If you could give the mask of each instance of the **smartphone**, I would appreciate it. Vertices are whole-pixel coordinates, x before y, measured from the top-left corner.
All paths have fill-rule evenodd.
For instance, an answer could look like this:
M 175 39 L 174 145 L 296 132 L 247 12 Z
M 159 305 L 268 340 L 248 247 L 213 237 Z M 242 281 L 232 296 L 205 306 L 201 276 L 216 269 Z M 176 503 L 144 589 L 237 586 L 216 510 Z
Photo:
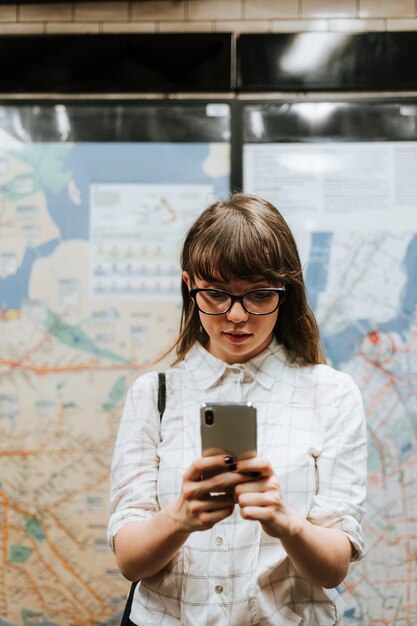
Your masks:
M 200 422 L 202 446 L 202 456 L 208 456 L 219 454 L 232 457 L 234 463 L 239 460 L 256 457 L 257 444 L 257 428 L 256 407 L 250 402 L 227 402 L 223 403 L 202 403 L 200 410 Z M 204 473 L 204 479 L 221 472 L 228 471 L 228 467 Z

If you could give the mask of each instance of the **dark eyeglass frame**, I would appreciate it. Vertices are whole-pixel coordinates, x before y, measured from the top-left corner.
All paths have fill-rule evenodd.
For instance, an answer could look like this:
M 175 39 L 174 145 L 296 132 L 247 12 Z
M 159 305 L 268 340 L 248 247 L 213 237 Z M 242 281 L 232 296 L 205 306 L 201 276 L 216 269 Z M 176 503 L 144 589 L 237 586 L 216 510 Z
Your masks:
M 224 315 L 230 311 L 236 301 L 240 303 L 245 312 L 251 315 L 260 316 L 269 315 L 275 312 L 281 304 L 280 297 L 278 298 L 278 302 L 275 308 L 267 313 L 254 313 L 248 310 L 243 301 L 244 297 L 251 293 L 259 291 L 266 291 L 278 293 L 278 297 L 281 294 L 285 294 L 285 287 L 273 288 L 266 287 L 251 290 L 239 295 L 235 295 L 223 290 L 221 290 L 210 288 L 194 288 L 189 291 L 190 296 L 199 311 L 207 315 Z M 230 306 L 224 311 L 217 313 L 210 313 L 203 310 L 198 306 L 196 298 L 199 292 L 214 292 L 228 296 L 231 300 Z

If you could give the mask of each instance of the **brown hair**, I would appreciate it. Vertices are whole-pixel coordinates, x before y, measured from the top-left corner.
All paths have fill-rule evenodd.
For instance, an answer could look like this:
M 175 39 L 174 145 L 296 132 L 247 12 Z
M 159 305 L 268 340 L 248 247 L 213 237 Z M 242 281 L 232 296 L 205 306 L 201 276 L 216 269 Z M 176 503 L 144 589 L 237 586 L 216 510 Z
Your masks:
M 286 292 L 279 309 L 279 314 L 274 333 L 279 342 L 283 344 L 291 358 L 304 365 L 326 362 L 320 346 L 318 327 L 313 313 L 308 305 L 300 260 L 295 240 L 286 222 L 278 210 L 266 200 L 241 193 L 235 193 L 228 200 L 213 203 L 198 217 L 189 230 L 184 241 L 181 258 L 181 268 L 188 273 L 191 280 L 198 278 L 209 282 L 219 277 L 226 281 L 235 278 L 248 280 L 263 277 L 273 285 L 285 284 Z M 208 337 L 201 334 L 198 310 L 190 297 L 187 284 L 183 281 L 181 285 L 183 304 L 179 336 L 175 345 L 177 357 L 176 362 L 182 360 L 196 340 L 203 342 Z

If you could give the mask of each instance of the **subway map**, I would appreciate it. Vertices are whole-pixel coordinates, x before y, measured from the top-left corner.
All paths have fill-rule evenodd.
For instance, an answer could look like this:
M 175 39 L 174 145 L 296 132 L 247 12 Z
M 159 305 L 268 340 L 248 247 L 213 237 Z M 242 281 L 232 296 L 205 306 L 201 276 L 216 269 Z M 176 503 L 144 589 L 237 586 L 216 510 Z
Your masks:
M 125 393 L 134 378 L 166 350 L 175 335 L 179 314 L 177 247 L 187 225 L 210 200 L 229 191 L 229 144 L 77 144 L 25 143 L 0 149 L 0 459 L 0 626 L 117 626 L 129 584 L 121 578 L 106 542 L 109 465 Z M 407 222 L 392 209 L 392 227 L 381 219 L 380 228 L 364 228 L 358 211 L 343 228 L 317 226 L 299 234 L 310 301 L 316 313 L 329 363 L 352 374 L 363 394 L 369 433 L 369 472 L 367 510 L 364 526 L 369 548 L 367 559 L 353 565 L 348 579 L 340 588 L 346 604 L 343 626 L 414 626 L 417 622 L 417 448 L 417 234 L 414 213 Z
M 187 226 L 213 198 L 229 192 L 229 143 L 68 144 L 11 142 L 10 148 L 0 148 L 0 461 L 0 624 L 16 626 L 81 626 L 118 624 L 129 586 L 119 573 L 106 541 L 109 490 L 108 485 L 110 462 L 124 396 L 133 380 L 170 346 L 179 320 L 179 285 L 178 246 Z
M 309 300 L 318 320 L 322 341 L 329 364 L 350 373 L 362 392 L 368 429 L 368 492 L 363 525 L 368 546 L 368 557 L 351 567 L 350 574 L 340 589 L 346 605 L 342 626 L 415 626 L 417 622 L 417 225 L 415 210 L 417 203 L 417 144 L 413 142 L 316 142 L 310 143 L 249 144 L 244 148 L 244 170 L 245 190 L 267 198 L 280 207 L 295 233 L 304 267 Z
M 307 274 L 327 356 L 335 366 L 348 372 L 361 388 L 368 426 L 368 491 L 364 529 L 368 544 L 368 555 L 363 561 L 352 566 L 350 574 L 342 589 L 347 607 L 343 622 L 344 626 L 412 626 L 417 623 L 417 571 L 416 552 L 417 492 L 417 456 L 416 452 L 417 408 L 417 233 L 407 232 L 397 234 L 384 232 L 356 234 L 339 235 L 324 233 L 313 234 L 312 257 Z

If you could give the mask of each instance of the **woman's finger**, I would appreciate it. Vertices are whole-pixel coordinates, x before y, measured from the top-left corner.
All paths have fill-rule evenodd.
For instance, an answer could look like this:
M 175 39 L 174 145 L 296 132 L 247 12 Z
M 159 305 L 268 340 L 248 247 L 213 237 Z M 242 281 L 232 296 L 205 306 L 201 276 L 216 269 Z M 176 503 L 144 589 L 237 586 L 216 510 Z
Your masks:
M 281 504 L 281 499 L 278 493 L 273 491 L 268 490 L 264 492 L 258 492 L 244 493 L 237 495 L 238 503 L 240 507 L 246 507 L 250 506 L 259 507 L 279 507 Z
M 230 494 L 226 494 L 224 495 L 214 496 L 201 499 L 197 499 L 193 500 L 188 504 L 188 508 L 191 513 L 197 515 L 204 511 L 211 511 L 218 510 L 230 507 L 234 507 L 235 503 L 233 496 Z
M 281 490 L 279 482 L 276 476 L 272 476 L 268 478 L 261 478 L 240 483 L 234 488 L 236 495 L 253 492 L 266 492 L 271 490 L 276 492 L 281 496 Z
M 200 480 L 204 472 L 219 470 L 227 470 L 232 465 L 233 467 L 233 460 L 230 456 L 222 455 L 217 455 L 206 457 L 202 457 L 194 461 L 184 474 L 184 480 L 196 481 Z
M 269 461 L 258 457 L 255 457 L 250 459 L 240 460 L 237 463 L 237 470 L 240 472 L 259 472 L 263 477 L 267 477 L 272 476 L 274 472 Z
M 212 511 L 203 512 L 198 516 L 198 520 L 194 524 L 194 530 L 203 530 L 211 528 L 218 522 L 221 521 L 233 513 L 233 507 L 228 507 Z
M 234 493 L 238 496 L 245 493 L 255 492 L 259 493 L 264 492 L 271 489 L 266 480 L 260 479 L 255 480 L 251 480 L 247 482 L 236 485 L 234 489 Z
M 273 509 L 270 507 L 246 506 L 240 509 L 241 516 L 245 519 L 256 520 L 262 523 L 270 524 L 273 523 L 275 518 Z
M 233 492 L 235 486 L 240 483 L 251 479 L 247 476 L 234 471 L 232 472 L 228 472 L 220 473 L 210 478 L 196 482 L 188 481 L 184 481 L 182 491 L 184 497 L 188 500 L 205 498 L 209 493 L 221 493 L 227 491 Z

